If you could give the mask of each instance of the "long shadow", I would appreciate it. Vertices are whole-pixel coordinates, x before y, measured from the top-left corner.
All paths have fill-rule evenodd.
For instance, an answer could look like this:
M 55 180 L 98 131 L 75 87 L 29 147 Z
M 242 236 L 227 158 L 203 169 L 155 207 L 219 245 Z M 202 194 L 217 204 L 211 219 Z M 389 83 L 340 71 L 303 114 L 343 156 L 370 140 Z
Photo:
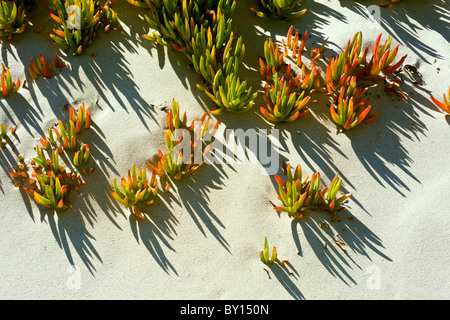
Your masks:
M 205 164 L 199 169 L 198 174 L 192 174 L 179 181 L 174 184 L 179 201 L 184 208 L 188 213 L 204 237 L 208 237 L 208 233 L 212 235 L 222 246 L 226 250 L 230 253 L 230 247 L 220 230 L 226 228 L 217 215 L 209 208 L 209 194 L 214 190 L 218 190 L 223 189 L 224 184 L 223 180 L 228 178 L 221 165 Z
M 382 28 L 390 33 L 397 42 L 408 47 L 418 56 L 424 61 L 430 64 L 432 61 L 427 60 L 427 56 L 438 59 L 443 59 L 443 56 L 432 47 L 424 42 L 419 36 L 419 32 L 423 30 L 433 30 L 440 34 L 445 38 L 445 34 L 450 33 L 450 28 L 448 22 L 450 15 L 448 9 L 448 3 L 444 0 L 430 0 L 425 4 L 418 1 L 403 1 L 384 8 L 380 7 L 380 24 Z M 373 19 L 370 15 L 367 7 L 372 6 L 380 6 L 380 1 L 363 1 L 343 0 L 339 2 L 341 6 L 345 7 L 359 14 L 368 19 Z
M 170 210 L 170 204 L 166 203 L 161 207 L 161 203 L 165 200 L 161 197 L 150 206 L 142 206 L 140 207 L 146 215 L 146 219 L 142 220 L 131 213 L 129 217 L 129 221 L 132 232 L 137 242 L 143 244 L 147 249 L 153 258 L 164 271 L 168 274 L 171 272 L 178 276 L 176 269 L 167 257 L 164 251 L 164 247 L 171 251 L 175 252 L 175 249 L 170 245 L 169 240 L 174 240 L 174 234 L 176 237 L 176 231 L 175 227 L 179 222 Z
M 300 226 L 308 244 L 312 249 L 314 253 L 329 273 L 336 277 L 346 284 L 357 284 L 350 272 L 355 269 L 361 269 L 357 262 L 353 260 L 349 252 L 364 256 L 371 260 L 370 251 L 389 261 L 393 261 L 383 253 L 384 248 L 381 239 L 366 226 L 348 211 L 339 214 L 340 219 L 331 223 L 329 214 L 321 212 L 308 212 L 302 220 L 296 219 L 292 220 L 291 227 L 293 239 L 301 256 L 303 255 L 302 246 L 299 236 L 299 232 L 298 227 Z
M 276 278 L 284 288 L 294 299 L 299 300 L 304 300 L 306 299 L 295 283 L 291 278 L 293 277 L 297 280 L 298 273 L 291 264 L 287 262 L 288 263 L 278 263 L 267 265 L 267 266 Z M 271 278 L 270 273 L 268 273 L 269 278 Z

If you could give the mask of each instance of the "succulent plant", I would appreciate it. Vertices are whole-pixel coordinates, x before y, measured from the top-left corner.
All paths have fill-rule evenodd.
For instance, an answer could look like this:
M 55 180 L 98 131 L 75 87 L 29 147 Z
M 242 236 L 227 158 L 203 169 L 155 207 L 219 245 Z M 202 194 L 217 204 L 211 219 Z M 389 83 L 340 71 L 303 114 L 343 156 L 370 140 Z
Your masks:
M 12 41 L 12 34 L 18 34 L 23 33 L 29 20 L 35 9 L 37 1 L 33 0 L 16 0 L 10 1 L 0 0 L 0 36 L 2 37 L 7 36 L 9 41 Z
M 79 109 L 77 115 L 75 115 L 74 107 L 70 106 L 69 117 L 70 121 L 72 121 L 75 125 L 75 130 L 76 134 L 77 134 L 81 133 L 82 129 L 89 129 L 91 125 L 90 107 L 86 108 L 84 103 L 82 103 L 82 105 Z
M 392 40 L 392 36 L 388 36 L 388 39 L 380 47 L 380 42 L 382 35 L 381 33 L 377 38 L 374 45 L 373 50 L 372 57 L 370 61 L 366 66 L 365 71 L 366 75 L 370 78 L 378 78 L 381 72 L 387 75 L 392 73 L 399 69 L 407 57 L 409 55 L 404 55 L 397 63 L 393 64 L 394 61 L 398 53 L 399 45 L 397 45 L 391 52 L 390 48 Z
M 443 95 L 443 101 L 445 102 L 442 102 L 431 96 L 431 100 L 443 111 L 448 114 L 450 114 L 450 104 L 448 99 L 444 93 Z M 448 92 L 448 96 L 450 99 L 450 86 Z
M 282 121 L 290 122 L 294 121 L 308 112 L 306 106 L 310 99 L 310 95 L 305 97 L 305 91 L 301 91 L 301 95 L 294 91 L 294 80 L 285 81 L 284 77 L 280 80 L 276 73 L 274 77 L 275 81 L 274 85 L 270 86 L 266 82 L 265 91 L 263 97 L 267 107 L 261 107 L 260 110 L 264 117 L 270 121 L 275 122 L 284 122 Z
M 85 144 L 81 146 L 79 151 L 76 152 L 73 159 L 73 163 L 76 167 L 81 166 L 87 163 L 90 154 L 90 150 L 88 145 Z
M 252 87 L 248 88 L 247 85 L 247 81 L 241 82 L 239 78 L 233 74 L 231 74 L 225 77 L 220 69 L 215 76 L 211 94 L 207 89 L 197 85 L 197 87 L 203 90 L 216 104 L 220 108 L 210 112 L 214 114 L 220 114 L 225 110 L 237 113 L 247 112 L 252 107 L 257 96 L 256 92 L 252 93 Z
M 12 94 L 17 92 L 20 88 L 21 81 L 18 78 L 16 82 L 12 81 L 12 79 L 9 68 L 7 68 L 2 62 L 2 70 L 0 80 L 1 86 L 0 91 L 2 94 L 4 98 L 5 98 Z
M 200 120 L 196 124 L 194 120 L 188 128 L 187 124 L 188 122 L 186 112 L 181 119 L 179 104 L 173 99 L 171 107 L 166 117 L 166 122 L 168 129 L 165 133 L 165 139 L 167 151 L 166 155 L 159 149 L 158 154 L 159 159 L 156 166 L 148 162 L 146 163 L 149 168 L 161 177 L 167 174 L 177 180 L 181 179 L 182 176 L 195 172 L 204 163 L 203 156 L 209 152 L 209 146 L 205 146 L 207 141 L 211 139 L 217 131 L 219 123 L 217 121 L 213 127 L 210 123 L 210 118 L 207 118 L 207 113 L 204 113 Z M 187 149 L 188 154 L 182 154 Z M 180 132 L 176 130 L 184 129 Z
M 360 100 L 359 102 L 355 102 L 353 98 L 343 98 L 341 97 L 338 102 L 336 107 L 333 103 L 330 106 L 330 112 L 333 120 L 340 128 L 345 130 L 349 130 L 355 127 L 365 120 L 371 108 L 367 100 Z
M 108 0 L 105 5 L 101 6 L 97 0 L 50 0 L 49 3 L 50 16 L 57 24 L 50 36 L 61 48 L 69 54 L 82 54 L 85 48 L 95 39 L 100 28 L 107 31 L 111 28 L 119 30 L 120 26 L 117 15 L 111 8 L 111 4 Z
M 272 264 L 276 262 L 277 260 L 277 251 L 275 245 L 272 250 L 272 254 L 270 257 L 269 249 L 268 240 L 267 242 L 267 237 L 265 237 L 264 247 L 263 251 L 260 251 L 260 260 L 266 264 Z
M 64 199 L 67 193 L 67 189 L 66 185 L 62 184 L 60 176 L 56 176 L 54 172 L 51 171 L 46 174 L 36 174 L 36 178 L 38 181 L 39 190 L 34 191 L 30 189 L 26 189 L 29 193 L 33 195 L 36 202 L 41 205 L 51 209 L 58 209 L 65 210 L 68 208 L 64 203 Z
M 283 164 L 284 171 L 287 176 L 287 181 L 285 181 L 279 176 L 275 174 L 275 178 L 278 184 L 279 194 L 279 198 L 284 206 L 274 206 L 275 210 L 288 213 L 290 217 L 298 218 L 299 219 L 303 218 L 303 212 L 309 209 L 314 210 L 325 210 L 333 213 L 333 220 L 336 216 L 336 213 L 346 208 L 342 206 L 343 202 L 351 196 L 351 194 L 346 194 L 338 198 L 337 195 L 340 189 L 342 182 L 336 175 L 329 187 L 321 188 L 321 180 L 320 173 L 313 174 L 311 178 L 307 177 L 302 180 L 302 170 L 299 164 L 292 173 L 291 164 Z
M 41 76 L 44 76 L 46 78 L 50 79 L 54 76 L 52 72 L 53 66 L 52 64 L 47 62 L 41 54 L 39 54 L 38 58 L 35 64 L 32 58 L 28 70 L 33 79 L 37 79 Z M 57 53 L 55 55 L 55 62 L 54 64 L 55 68 L 61 68 L 66 66 L 66 64 L 60 60 L 60 59 Z
M 76 135 L 77 137 L 76 131 L 76 127 L 73 121 L 69 119 L 69 123 L 70 124 L 65 127 L 60 119 L 58 122 L 59 126 L 59 131 L 57 128 L 53 128 L 56 135 L 57 139 L 66 150 L 75 151 L 77 144 Z
M 286 19 L 290 19 L 297 18 L 301 16 L 306 13 L 307 9 L 304 9 L 300 11 L 296 11 L 301 4 L 302 0 L 256 0 L 260 10 L 252 8 L 250 9 L 256 13 L 259 17 L 273 19 L 273 18 Z
M 285 64 L 284 59 L 284 54 L 281 52 L 278 44 L 275 46 L 271 38 L 269 38 L 264 44 L 264 54 L 265 60 L 270 69 L 276 68 L 275 69 L 276 71 L 280 71 L 281 67 L 281 66 Z
M 144 216 L 141 209 L 137 206 L 139 202 L 150 205 L 154 202 L 153 198 L 155 197 L 158 191 L 158 187 L 156 177 L 156 173 L 153 171 L 151 179 L 148 181 L 146 168 L 140 169 L 136 172 L 136 165 L 134 165 L 130 173 L 129 169 L 127 177 L 122 177 L 120 189 L 115 178 L 114 181 L 114 191 L 109 192 L 116 200 L 127 208 L 132 208 L 134 214 L 140 218 L 144 218 Z

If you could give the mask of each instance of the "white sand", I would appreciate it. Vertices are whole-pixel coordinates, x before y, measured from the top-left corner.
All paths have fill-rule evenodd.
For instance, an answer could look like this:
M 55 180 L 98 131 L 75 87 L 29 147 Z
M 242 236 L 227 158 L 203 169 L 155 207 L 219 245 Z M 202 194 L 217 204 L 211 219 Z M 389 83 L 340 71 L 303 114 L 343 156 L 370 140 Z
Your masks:
M 339 223 L 330 223 L 331 229 L 320 228 L 318 224 L 331 219 L 327 214 L 314 212 L 298 222 L 274 211 L 269 201 L 277 201 L 276 183 L 272 177 L 261 175 L 261 165 L 205 166 L 196 175 L 185 178 L 151 207 L 146 221 L 139 221 L 110 197 L 109 190 L 113 180 L 125 174 L 134 163 L 141 167 L 163 146 L 164 108 L 175 98 L 191 118 L 199 118 L 212 104 L 195 86 L 199 78 L 183 56 L 173 51 L 154 46 L 139 36 L 148 31 L 142 18 L 145 11 L 120 1 L 115 3 L 125 31 L 104 34 L 80 57 L 63 58 L 71 63 L 74 71 L 65 69 L 51 80 L 41 78 L 32 83 L 26 69 L 39 52 L 50 59 L 58 49 L 47 35 L 50 30 L 46 10 L 41 4 L 27 31 L 12 43 L 2 42 L 1 60 L 9 65 L 14 78 L 27 79 L 28 88 L 0 102 L 0 123 L 16 127 L 17 135 L 13 139 L 15 150 L 9 146 L 0 153 L 0 298 L 63 299 L 413 299 L 449 299 L 449 201 L 447 184 L 449 180 L 449 120 L 429 100 L 429 92 L 440 98 L 449 86 L 448 12 L 443 1 L 409 1 L 381 10 L 382 29 L 368 29 L 366 7 L 380 1 L 303 1 L 309 12 L 293 24 L 300 30 L 309 30 L 312 36 L 307 44 L 330 37 L 329 48 L 338 52 L 357 31 L 363 30 L 365 44 L 371 44 L 380 32 L 392 34 L 395 43 L 402 44 L 400 52 L 409 54 L 405 64 L 416 65 L 427 85 L 417 88 L 408 79 L 403 87 L 410 97 L 406 103 L 396 97 L 372 96 L 372 106 L 379 114 L 377 121 L 338 136 L 325 105 L 314 105 L 310 114 L 292 124 L 278 126 L 283 132 L 282 159 L 301 164 L 306 175 L 319 170 L 327 183 L 337 171 L 344 180 L 344 189 L 354 194 Z M 35 155 L 34 147 L 45 130 L 59 119 L 67 119 L 66 102 L 78 108 L 84 102 L 91 107 L 94 127 L 81 136 L 91 147 L 95 170 L 78 193 L 70 193 L 70 210 L 61 214 L 51 213 L 14 187 L 6 169 L 16 163 L 19 152 L 28 160 Z M 242 76 L 261 90 L 257 56 L 263 54 L 263 44 L 269 35 L 281 40 L 292 23 L 258 19 L 248 10 L 253 1 L 241 1 L 235 16 L 236 32 L 243 35 L 247 50 Z M 258 110 L 262 100 L 259 96 L 255 108 L 243 115 L 226 114 L 217 118 L 222 128 L 267 129 L 272 127 L 262 119 Z M 258 260 L 265 236 L 278 249 L 279 255 L 290 259 L 290 265 L 268 267 Z M 79 290 L 70 286 L 72 264 L 81 270 L 81 281 Z M 349 246 L 345 252 L 334 243 L 339 236 Z M 46 28 L 39 34 L 33 33 L 33 28 L 46 23 Z

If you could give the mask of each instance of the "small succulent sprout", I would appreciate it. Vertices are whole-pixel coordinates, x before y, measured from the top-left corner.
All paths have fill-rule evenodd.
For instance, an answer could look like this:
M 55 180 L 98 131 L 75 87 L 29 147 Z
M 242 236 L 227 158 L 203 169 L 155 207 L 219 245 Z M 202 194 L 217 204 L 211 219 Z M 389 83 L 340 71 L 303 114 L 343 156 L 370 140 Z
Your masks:
M 88 145 L 85 144 L 81 146 L 79 151 L 75 153 L 73 160 L 73 164 L 77 167 L 86 164 L 89 158 L 90 152 Z
M 65 128 L 61 120 L 58 121 L 60 132 L 57 128 L 53 128 L 58 141 L 60 142 L 65 150 L 75 151 L 77 144 L 76 135 L 77 137 L 76 131 L 76 127 L 73 121 L 69 119 L 69 124 Z
M 30 74 L 34 80 L 38 79 L 40 76 L 44 76 L 45 78 L 50 79 L 53 77 L 53 67 L 52 63 L 48 63 L 40 53 L 35 63 L 32 58 L 30 61 L 30 67 L 28 67 L 28 70 Z
M 265 60 L 269 68 L 275 68 L 276 71 L 280 71 L 281 67 L 281 66 L 285 64 L 284 59 L 284 54 L 281 52 L 278 44 L 275 46 L 271 38 L 269 38 L 264 44 L 264 52 Z
M 52 170 L 51 169 L 49 162 L 50 162 L 45 156 L 42 148 L 39 147 L 39 145 L 36 146 L 37 157 L 33 158 L 33 164 L 48 171 Z
M 296 12 L 301 5 L 302 0 L 256 0 L 260 10 L 252 8 L 251 9 L 256 15 L 263 18 L 274 19 L 274 18 L 286 20 L 300 17 L 307 12 L 307 8 Z
M 276 72 L 275 67 L 273 67 L 271 68 L 267 63 L 267 65 L 265 64 L 263 59 L 261 57 L 259 60 L 260 68 L 259 70 L 263 80 L 269 83 L 273 81 L 273 77 Z
M 450 101 L 449 103 L 450 95 L 450 88 L 449 86 L 448 95 L 448 99 L 444 92 L 443 97 L 443 102 L 440 101 L 432 96 L 430 97 L 433 102 L 443 111 L 448 114 L 450 114 Z
M 46 174 L 37 174 L 36 177 L 38 181 L 39 190 L 33 191 L 34 200 L 39 204 L 46 207 L 52 209 L 56 209 L 65 210 L 68 208 L 64 203 L 64 198 L 67 192 L 67 186 L 62 184 L 60 177 L 56 176 L 54 172 L 49 172 Z
M 356 103 L 353 98 L 344 98 L 340 97 L 336 107 L 333 103 L 330 106 L 330 112 L 333 120 L 341 129 L 345 130 L 349 130 L 355 127 L 365 120 L 371 108 L 367 100 L 362 100 Z
M 291 56 L 294 60 L 297 66 L 301 67 L 303 65 L 302 58 L 302 54 L 305 49 L 306 43 L 308 36 L 308 30 L 304 33 L 300 41 L 300 35 L 297 30 L 293 36 L 293 26 L 291 26 L 288 31 L 286 41 L 283 38 L 282 42 L 284 47 L 284 55 L 287 56 L 289 55 L 288 49 L 292 51 Z
M 408 55 L 403 56 L 397 63 L 393 64 L 394 61 L 398 53 L 399 45 L 397 45 L 391 52 L 390 48 L 392 40 L 392 38 L 390 35 L 381 47 L 380 44 L 382 34 L 380 34 L 377 38 L 374 45 L 371 60 L 368 64 L 365 69 L 368 76 L 373 77 L 378 77 L 380 74 L 382 72 L 387 75 L 392 73 L 399 69 L 407 57 Z
M 331 183 L 329 187 L 324 188 L 321 193 L 323 197 L 323 207 L 327 210 L 333 213 L 339 210 L 343 210 L 346 209 L 340 206 L 345 200 L 349 198 L 353 194 L 345 194 L 338 198 L 337 197 L 341 187 L 342 183 L 342 179 L 339 179 L 338 174 L 336 174 Z
M 156 174 L 153 170 L 151 180 L 148 180 L 147 176 L 146 168 L 140 169 L 136 172 L 136 165 L 134 165 L 130 173 L 129 169 L 127 177 L 122 177 L 120 189 L 115 178 L 114 181 L 114 191 L 111 191 L 111 194 L 116 200 L 127 208 L 132 208 L 134 214 L 140 218 L 145 218 L 141 210 L 136 205 L 141 202 L 149 205 L 153 203 L 158 190 Z
M 267 239 L 267 237 L 265 237 L 264 247 L 263 251 L 260 251 L 260 259 L 263 263 L 268 264 L 272 264 L 276 262 L 277 260 L 277 251 L 275 245 L 272 250 L 272 254 L 270 257 L 269 247 Z
M 259 109 L 266 119 L 272 122 L 292 122 L 308 113 L 306 106 L 310 99 L 310 95 L 305 97 L 305 91 L 301 91 L 301 95 L 294 91 L 294 80 L 285 81 L 284 77 L 280 80 L 277 74 L 274 75 L 275 83 L 270 87 L 266 82 L 265 91 L 263 96 L 266 106 Z
M 75 130 L 76 134 L 77 134 L 81 133 L 82 129 L 89 129 L 91 125 L 91 122 L 90 109 L 88 106 L 87 111 L 85 105 L 84 102 L 78 111 L 77 115 L 75 115 L 75 112 L 73 107 L 71 105 L 69 113 L 69 118 L 75 125 Z
M 12 81 L 10 70 L 2 63 L 2 70 L 0 80 L 1 86 L 0 91 L 2 94 L 4 98 L 6 98 L 12 94 L 17 92 L 19 90 L 21 82 L 18 78 L 16 82 Z
M 180 129 L 185 129 L 192 130 L 194 124 L 194 120 L 192 123 L 189 128 L 188 126 L 187 128 L 187 116 L 185 111 L 182 117 L 181 117 L 179 105 L 175 100 L 172 100 L 171 107 L 169 111 L 166 116 L 166 124 L 170 131 L 174 132 L 175 130 Z
M 252 93 L 252 88 L 247 88 L 247 81 L 241 82 L 239 78 L 233 74 L 229 75 L 225 78 L 221 70 L 216 73 L 213 85 L 213 92 L 211 93 L 207 90 L 203 90 L 213 101 L 220 108 L 210 112 L 213 114 L 220 114 L 225 110 L 236 113 L 242 113 L 248 111 L 252 107 L 257 96 L 257 92 Z
M 49 140 L 45 137 L 41 137 L 40 140 L 41 144 L 45 150 L 49 150 L 47 149 L 51 148 L 51 144 Z

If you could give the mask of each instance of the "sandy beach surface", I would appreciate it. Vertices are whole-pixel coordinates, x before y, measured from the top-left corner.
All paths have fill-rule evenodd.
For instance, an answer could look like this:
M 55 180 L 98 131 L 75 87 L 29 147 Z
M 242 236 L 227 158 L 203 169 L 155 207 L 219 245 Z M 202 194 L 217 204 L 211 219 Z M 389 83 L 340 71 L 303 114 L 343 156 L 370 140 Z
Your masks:
M 154 45 L 140 36 L 149 31 L 143 17 L 147 11 L 120 0 L 114 4 L 124 30 L 101 34 L 82 56 L 65 57 L 48 36 L 52 25 L 42 2 L 24 34 L 15 36 L 13 42 L 1 41 L 1 61 L 9 66 L 14 79 L 27 80 L 26 88 L 0 102 L 0 123 L 16 128 L 16 134 L 10 137 L 13 143 L 0 152 L 0 298 L 5 299 L 299 299 L 444 299 L 450 298 L 449 199 L 449 118 L 430 101 L 430 93 L 440 99 L 450 85 L 449 7 L 446 1 L 405 1 L 385 8 L 379 6 L 381 25 L 371 22 L 368 6 L 390 3 L 386 1 L 303 1 L 303 7 L 309 10 L 303 17 L 290 21 L 266 20 L 257 17 L 248 9 L 254 6 L 254 1 L 240 1 L 234 17 L 235 32 L 242 36 L 247 49 L 240 76 L 256 89 L 263 90 L 257 58 L 263 54 L 263 44 L 270 37 L 280 42 L 292 24 L 299 30 L 310 32 L 309 44 L 322 42 L 329 37 L 326 56 L 340 52 L 357 31 L 363 31 L 364 45 L 373 44 L 378 34 L 394 36 L 393 44 L 400 44 L 400 55 L 408 54 L 405 64 L 415 66 L 425 82 L 420 87 L 404 72 L 406 101 L 374 91 L 371 104 L 379 114 L 378 120 L 338 135 L 325 102 L 312 105 L 309 114 L 293 123 L 273 125 L 263 119 L 259 110 L 264 100 L 259 96 L 253 109 L 246 113 L 215 116 L 222 129 L 280 130 L 279 160 L 301 165 L 306 176 L 319 171 L 327 184 L 337 172 L 343 180 L 343 189 L 353 194 L 338 222 L 332 222 L 328 213 L 310 212 L 300 221 L 274 210 L 270 202 L 277 202 L 277 184 L 260 163 L 206 165 L 194 174 L 174 183 L 169 193 L 161 193 L 154 204 L 145 208 L 147 219 L 139 220 L 110 196 L 113 179 L 125 175 L 134 163 L 141 168 L 163 147 L 166 109 L 174 98 L 191 119 L 199 119 L 205 111 L 214 109 L 212 102 L 195 87 L 201 80 L 184 56 L 174 50 Z M 69 195 L 70 209 L 60 214 L 37 205 L 25 192 L 15 187 L 7 169 L 17 164 L 17 155 L 21 153 L 28 162 L 33 156 L 41 135 L 59 119 L 68 120 L 67 103 L 77 108 L 84 103 L 91 108 L 93 127 L 81 135 L 91 149 L 93 173 L 84 177 L 87 184 Z M 31 58 L 36 59 L 39 53 L 51 60 L 56 51 L 71 65 L 51 79 L 32 80 L 27 70 Z M 266 238 L 289 263 L 267 266 L 258 259 Z M 43 23 L 46 27 L 39 34 L 32 31 Z

